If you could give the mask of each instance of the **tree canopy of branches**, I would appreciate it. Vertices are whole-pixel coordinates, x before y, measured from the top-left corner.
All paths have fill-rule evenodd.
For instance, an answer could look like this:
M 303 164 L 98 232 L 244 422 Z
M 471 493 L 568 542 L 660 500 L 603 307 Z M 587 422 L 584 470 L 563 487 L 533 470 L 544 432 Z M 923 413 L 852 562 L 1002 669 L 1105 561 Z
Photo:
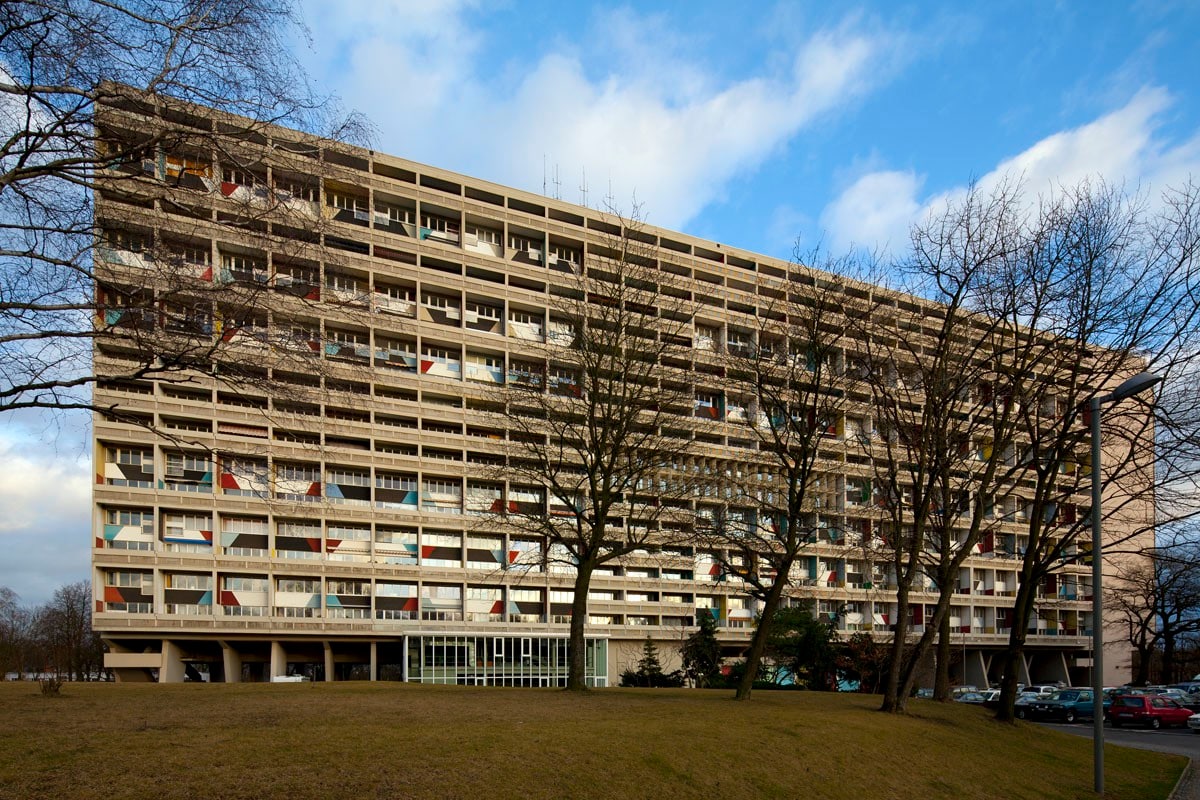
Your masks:
M 1148 368 L 1171 380 L 1187 375 L 1197 351 L 1197 294 L 1195 260 L 1200 244 L 1200 191 L 1191 185 L 1167 192 L 1156 205 L 1104 184 L 1082 183 L 1032 202 L 1019 184 L 1005 183 L 986 193 L 976 187 L 912 231 L 912 249 L 901 265 L 913 280 L 913 291 L 943 304 L 959 323 L 952 334 L 928 338 L 959 350 L 940 369 L 956 364 L 963 376 L 931 374 L 924 365 L 916 377 L 920 392 L 903 403 L 923 418 L 896 416 L 893 392 L 883 392 L 877 404 L 893 429 L 881 432 L 887 442 L 900 444 L 882 461 L 898 511 L 894 514 L 900 606 L 896 640 L 902 639 L 906 588 L 930 550 L 946 568 L 938 580 L 954 579 L 955 559 L 997 521 L 1020 561 L 1008 646 L 1004 654 L 1001 719 L 1009 719 L 1030 620 L 1037 620 L 1039 596 L 1053 572 L 1089 557 L 1088 432 L 1083 409 L 1094 393 L 1107 391 L 1132 374 Z M 1155 419 L 1144 404 L 1130 401 L 1105 411 L 1104 513 L 1111 541 L 1149 536 L 1155 522 L 1152 448 Z M 903 665 L 894 661 L 885 692 L 884 709 L 903 709 Z M 914 456 L 930 464 L 922 472 L 911 471 Z M 951 527 L 947 509 L 963 517 Z M 1173 425 L 1159 410 L 1159 425 Z M 926 366 L 939 364 L 926 352 Z
M 100 639 L 91 629 L 91 585 L 84 581 L 65 585 L 57 589 L 49 602 L 40 608 L 23 607 L 17 594 L 7 587 L 0 587 L 0 676 L 13 672 L 19 677 L 30 675 L 52 675 L 69 680 L 83 681 L 99 679 L 102 672 L 103 649 Z
M 690 303 L 670 293 L 670 273 L 657 271 L 657 252 L 637 219 L 613 214 L 603 246 L 595 248 L 587 266 L 552 305 L 546 350 L 509 364 L 509 380 L 500 399 L 512 446 L 504 475 L 511 485 L 528 487 L 542 497 L 538 503 L 518 503 L 505 510 L 504 521 L 510 528 L 545 539 L 548 559 L 575 573 L 570 632 L 568 690 L 585 689 L 584 653 L 588 590 L 595 567 L 668 539 L 686 517 L 666 500 L 686 494 L 681 464 L 691 447 L 690 434 L 679 415 L 689 413 L 693 397 L 690 384 L 673 379 L 670 364 L 687 352 L 692 313 Z
M 1107 585 L 1104 601 L 1106 610 L 1119 617 L 1124 626 L 1127 639 L 1139 656 L 1131 683 L 1146 686 L 1151 680 L 1155 657 L 1159 658 L 1158 682 L 1169 683 L 1192 675 L 1180 676 L 1176 670 L 1176 654 L 1185 638 L 1200 632 L 1200 551 L 1193 545 L 1162 550 L 1151 549 L 1145 560 L 1137 559 L 1118 569 L 1114 580 Z
M 238 331 L 257 326 L 264 280 L 239 280 L 267 267 L 245 254 L 213 266 L 211 244 L 189 242 L 186 231 L 170 241 L 154 230 L 164 215 L 190 220 L 197 234 L 210 238 L 213 222 L 255 232 L 265 241 L 320 244 L 320 235 L 289 236 L 284 229 L 296 188 L 276 179 L 267 187 L 267 170 L 240 144 L 266 142 L 262 130 L 276 121 L 336 138 L 361 134 L 362 124 L 353 117 L 337 120 L 333 104 L 312 92 L 290 53 L 289 38 L 301 28 L 287 0 L 72 2 L 68 0 L 17 0 L 0 5 L 0 115 L 5 129 L 0 154 L 0 411 L 33 408 L 57 410 L 94 407 L 90 389 L 98 382 L 150 377 L 172 379 L 196 370 L 212 373 Z M 169 200 L 132 201 L 126 187 L 133 182 L 189 186 L 223 197 L 224 209 L 215 215 L 211 199 Z M 145 122 L 121 131 L 108 126 L 105 114 L 112 107 L 142 115 Z M 120 357 L 92 359 L 94 344 L 123 343 Z M 193 102 L 227 114 L 220 122 L 188 111 Z M 112 269 L 132 268 L 138 277 L 113 280 Z M 99 220 L 94 212 L 102 201 L 111 217 Z
M 826 500 L 836 476 L 817 467 L 821 448 L 834 434 L 848 399 L 841 353 L 843 329 L 832 322 L 845 311 L 845 281 L 837 275 L 845 266 L 814 254 L 805 260 L 808 266 L 795 265 L 788 290 L 760 316 L 756 330 L 739 331 L 731 326 L 719 344 L 726 373 L 726 415 L 735 422 L 740 419 L 746 437 L 756 442 L 760 456 L 757 463 L 741 465 L 727 474 L 731 510 L 715 514 L 712 524 L 698 529 L 700 544 L 713 548 L 725 576 L 743 581 L 750 593 L 761 602 L 761 618 L 771 620 L 794 582 L 793 568 L 805 546 L 814 542 L 822 529 L 821 502 Z M 768 640 L 770 627 L 761 624 L 754 629 L 736 691 L 739 701 L 750 697 Z M 764 278 L 766 290 L 777 290 L 779 282 Z
M 941 217 L 913 231 L 912 247 L 902 267 L 938 305 L 935 309 L 903 303 L 893 307 L 893 299 L 881 294 L 866 326 L 859 326 L 863 352 L 858 373 L 869 387 L 876 415 L 874 475 L 877 505 L 884 509 L 897 595 L 896 630 L 884 691 L 884 710 L 901 710 L 910 694 L 917 670 L 937 639 L 938 647 L 936 697 L 949 699 L 949 624 L 951 603 L 959 587 L 959 570 L 986 537 L 994 537 L 1002 517 L 995 508 L 1018 468 L 1014 455 L 1019 412 L 1001 359 L 1019 345 L 1001 321 L 978 312 L 989 279 L 1008 256 L 1015 219 L 1012 191 L 1007 185 L 988 197 L 974 191 Z M 909 646 L 910 594 L 932 590 L 939 595 L 931 618 L 921 618 L 924 629 L 914 645 Z

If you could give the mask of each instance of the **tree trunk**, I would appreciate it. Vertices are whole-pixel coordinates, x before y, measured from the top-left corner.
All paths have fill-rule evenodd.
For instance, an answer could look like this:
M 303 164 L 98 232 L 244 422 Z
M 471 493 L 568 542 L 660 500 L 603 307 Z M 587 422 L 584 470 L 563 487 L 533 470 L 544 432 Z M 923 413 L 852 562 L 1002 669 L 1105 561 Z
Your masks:
M 1176 679 L 1175 670 L 1175 657 L 1176 649 L 1174 635 L 1167 635 L 1163 637 L 1163 647 L 1161 661 L 1160 683 L 1167 684 L 1171 683 Z
M 999 721 L 1011 722 L 1014 718 L 1014 704 L 1017 694 L 1017 685 L 1019 681 L 1019 672 L 1017 667 L 1022 651 L 1014 649 L 1012 638 L 1010 634 L 1010 644 L 1001 654 L 1002 673 L 1000 702 L 995 717 Z
M 1136 647 L 1138 657 L 1136 670 L 1132 678 L 1131 683 L 1136 686 L 1144 686 L 1149 684 L 1150 680 L 1150 674 L 1151 662 L 1153 655 L 1153 648 L 1144 645 Z
M 1018 594 L 1014 605 L 1012 626 L 1010 632 L 1009 642 L 1002 655 L 1003 673 L 1000 702 L 995 718 L 999 721 L 1010 722 L 1014 720 L 1014 704 L 1017 693 L 1017 684 L 1020 678 L 1017 666 L 1022 656 L 1027 636 L 1029 617 L 1033 607 L 1034 594 L 1032 590 L 1028 592 L 1018 589 Z
M 950 662 L 952 651 L 952 635 L 949 621 L 950 617 L 948 613 L 943 616 L 939 627 L 936 651 L 936 664 L 934 694 L 934 699 L 943 702 L 950 700 Z
M 888 670 L 884 683 L 883 699 L 879 711 L 890 713 L 903 713 L 905 698 L 900 696 L 901 675 L 906 671 L 904 663 L 908 630 L 908 620 L 909 602 L 907 589 L 901 584 L 897 590 L 897 615 Z
M 770 620 L 777 609 L 791 568 L 791 559 L 781 565 L 777 572 L 778 578 L 773 582 L 764 599 L 764 604 L 759 622 L 754 631 L 746 657 L 746 668 L 739 682 L 735 696 L 736 700 L 750 700 L 754 682 L 759 671 L 763 654 L 770 631 Z
M 569 668 L 566 690 L 582 692 L 587 690 L 585 676 L 586 654 L 585 629 L 587 620 L 588 594 L 594 563 L 590 559 L 578 565 L 573 596 L 568 648 L 569 660 Z

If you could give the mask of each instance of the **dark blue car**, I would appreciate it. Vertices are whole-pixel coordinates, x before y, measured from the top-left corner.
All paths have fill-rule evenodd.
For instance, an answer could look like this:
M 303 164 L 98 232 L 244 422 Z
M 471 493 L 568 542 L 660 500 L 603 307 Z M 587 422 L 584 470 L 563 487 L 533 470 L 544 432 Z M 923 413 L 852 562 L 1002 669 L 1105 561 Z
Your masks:
M 1025 707 L 1029 718 L 1047 720 L 1060 720 L 1071 723 L 1079 719 L 1093 719 L 1093 693 L 1091 689 L 1069 688 L 1056 691 L 1047 698 L 1035 700 Z

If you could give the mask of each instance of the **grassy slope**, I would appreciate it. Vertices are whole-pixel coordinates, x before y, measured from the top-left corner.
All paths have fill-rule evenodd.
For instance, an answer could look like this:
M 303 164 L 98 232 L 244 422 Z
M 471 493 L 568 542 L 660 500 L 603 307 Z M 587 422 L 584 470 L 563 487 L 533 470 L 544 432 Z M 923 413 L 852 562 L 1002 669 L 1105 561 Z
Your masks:
M 1091 798 L 1091 741 L 1028 725 L 999 726 L 982 709 L 914 701 L 908 716 L 890 717 L 875 712 L 877 697 L 804 693 L 758 693 L 749 704 L 735 704 L 727 693 L 668 690 L 601 690 L 578 698 L 555 690 L 485 689 L 366 683 L 246 685 L 66 685 L 61 698 L 42 698 L 35 684 L 0 684 L 0 798 L 214 797 L 227 798 L 391 797 L 788 798 L 967 800 L 974 798 Z M 1110 746 L 1106 753 L 1108 798 L 1164 799 L 1184 766 L 1183 758 Z

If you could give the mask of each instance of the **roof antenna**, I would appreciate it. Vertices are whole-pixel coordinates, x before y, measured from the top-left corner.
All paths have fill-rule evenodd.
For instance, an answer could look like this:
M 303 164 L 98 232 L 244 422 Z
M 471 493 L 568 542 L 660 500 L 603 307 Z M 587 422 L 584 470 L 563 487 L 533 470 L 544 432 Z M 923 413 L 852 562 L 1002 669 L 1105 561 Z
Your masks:
M 586 167 L 582 167 L 582 182 L 579 188 L 581 193 L 582 199 L 581 203 L 584 207 L 588 207 L 588 191 L 586 175 Z

